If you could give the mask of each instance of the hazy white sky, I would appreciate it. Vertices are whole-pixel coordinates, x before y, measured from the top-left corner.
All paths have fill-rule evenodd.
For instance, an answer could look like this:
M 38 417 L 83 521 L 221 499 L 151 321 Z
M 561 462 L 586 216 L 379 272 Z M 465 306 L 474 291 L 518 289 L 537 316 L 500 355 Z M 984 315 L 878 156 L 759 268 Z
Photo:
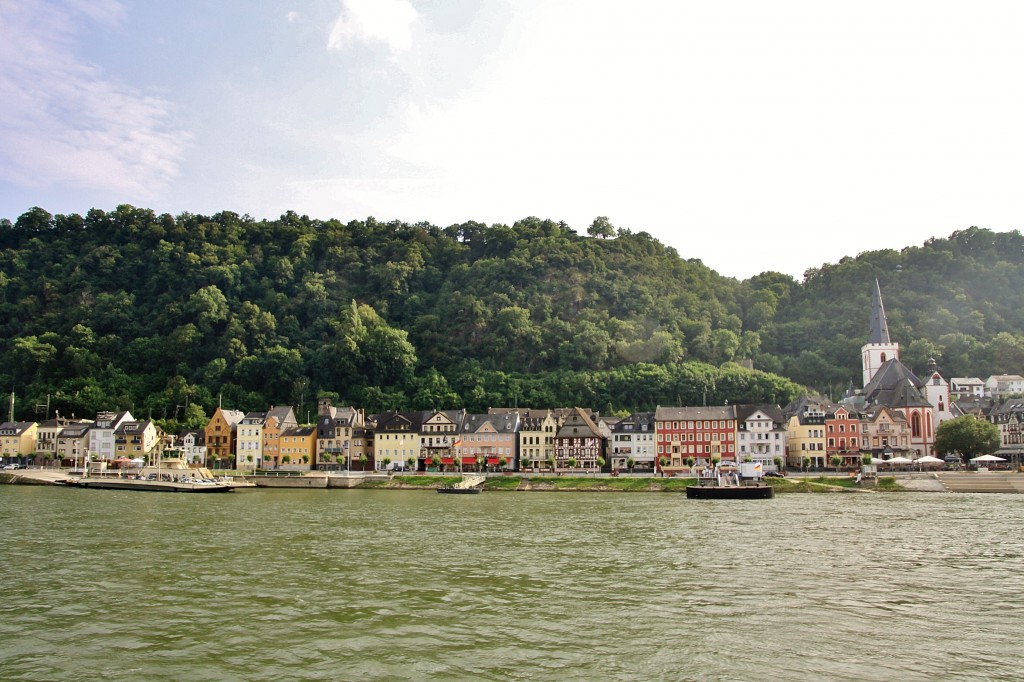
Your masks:
M 1023 226 L 1024 89 L 1019 86 L 1024 57 L 1024 4 L 1010 1 L 946 2 L 699 1 L 513 0 L 173 0 L 0 0 L 0 216 L 13 219 L 34 205 L 65 214 L 127 203 L 161 212 L 213 214 L 224 209 L 272 219 L 289 210 L 319 218 L 425 221 L 442 226 L 469 220 L 508 224 L 531 215 L 565 221 L 581 233 L 601 214 L 618 227 L 642 230 L 726 275 L 744 278 L 768 269 L 794 274 L 864 251 L 913 245 L 974 225 L 1003 232 Z

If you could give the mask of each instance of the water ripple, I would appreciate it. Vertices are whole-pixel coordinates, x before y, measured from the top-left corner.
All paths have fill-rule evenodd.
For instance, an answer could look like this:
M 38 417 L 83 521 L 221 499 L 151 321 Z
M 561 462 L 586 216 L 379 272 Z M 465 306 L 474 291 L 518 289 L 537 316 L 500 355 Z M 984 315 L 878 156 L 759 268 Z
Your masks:
M 0 669 L 5 679 L 289 680 L 394 679 L 565 680 L 835 679 L 840 680 L 1015 679 L 1024 662 L 1016 636 L 1024 607 L 1014 582 L 1024 550 L 1024 497 L 952 495 L 790 495 L 765 503 L 690 502 L 674 494 L 599 495 L 491 493 L 471 497 L 377 491 L 254 491 L 215 498 L 9 487 L 0 490 L 4 575 L 0 603 Z

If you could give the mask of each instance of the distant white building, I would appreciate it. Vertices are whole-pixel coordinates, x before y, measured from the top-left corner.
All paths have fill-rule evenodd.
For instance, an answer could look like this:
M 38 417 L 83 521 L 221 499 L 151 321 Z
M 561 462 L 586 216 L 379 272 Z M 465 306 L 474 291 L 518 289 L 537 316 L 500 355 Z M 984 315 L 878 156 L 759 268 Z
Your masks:
M 964 398 L 980 398 L 984 396 L 985 392 L 985 382 L 976 377 L 955 377 L 950 380 L 950 387 L 955 401 Z
M 1011 395 L 1024 394 L 1024 377 L 1018 375 L 1004 374 L 1002 375 L 993 375 L 988 378 L 985 383 L 985 392 L 986 396 L 1001 400 Z

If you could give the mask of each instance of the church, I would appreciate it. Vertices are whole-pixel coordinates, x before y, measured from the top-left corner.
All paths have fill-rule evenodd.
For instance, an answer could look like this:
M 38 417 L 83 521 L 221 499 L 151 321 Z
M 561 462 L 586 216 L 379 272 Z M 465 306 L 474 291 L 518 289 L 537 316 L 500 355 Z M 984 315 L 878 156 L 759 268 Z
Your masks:
M 928 455 L 934 455 L 935 433 L 939 423 L 955 416 L 949 384 L 939 373 L 934 359 L 929 359 L 927 379 L 923 380 L 899 360 L 899 345 L 890 338 L 879 282 L 876 278 L 873 298 L 868 340 L 862 349 L 863 390 L 848 393 L 843 403 L 868 412 L 881 407 L 902 413 L 907 421 L 910 434 L 909 451 L 905 455 L 914 459 Z

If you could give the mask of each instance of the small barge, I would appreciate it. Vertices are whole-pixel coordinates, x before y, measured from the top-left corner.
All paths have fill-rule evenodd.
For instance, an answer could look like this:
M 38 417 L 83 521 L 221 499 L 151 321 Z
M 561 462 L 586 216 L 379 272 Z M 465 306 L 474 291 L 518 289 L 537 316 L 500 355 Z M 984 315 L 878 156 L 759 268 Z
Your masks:
M 717 467 L 705 469 L 699 473 L 697 485 L 687 486 L 686 495 L 688 499 L 769 499 L 774 497 L 774 488 L 764 482 L 761 463 L 745 462 L 740 465 L 739 473 L 725 472 Z
M 486 480 L 485 476 L 475 475 L 464 476 L 456 483 L 445 485 L 437 488 L 437 492 L 443 494 L 477 494 L 482 491 L 482 487 Z

